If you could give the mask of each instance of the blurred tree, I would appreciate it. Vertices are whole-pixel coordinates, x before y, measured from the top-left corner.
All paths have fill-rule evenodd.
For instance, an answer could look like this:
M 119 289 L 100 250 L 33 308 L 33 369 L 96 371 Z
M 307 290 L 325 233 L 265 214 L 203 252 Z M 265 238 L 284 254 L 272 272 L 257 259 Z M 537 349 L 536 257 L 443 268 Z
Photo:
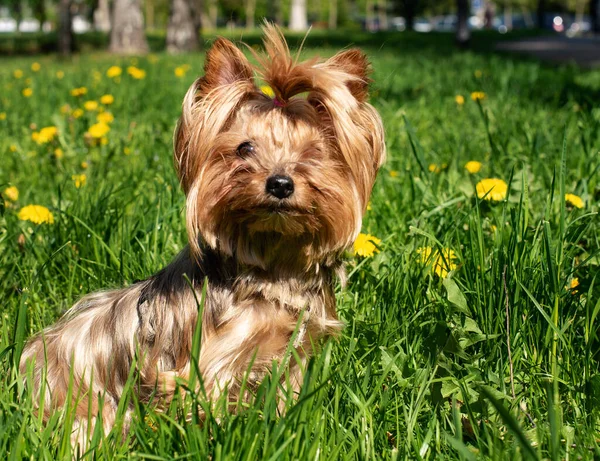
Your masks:
M 546 0 L 538 0 L 536 12 L 537 18 L 537 24 L 538 28 L 543 28 L 544 26 L 544 18 L 546 10 Z
M 377 0 L 377 4 L 378 22 L 379 30 L 388 30 L 387 11 L 388 6 L 386 0 Z
M 307 28 L 307 4 L 306 0 L 291 0 L 291 6 L 289 28 L 293 31 L 305 31 Z
M 268 17 L 276 24 L 282 27 L 284 22 L 283 19 L 283 10 L 281 0 L 268 0 L 267 6 L 269 13 Z
M 331 29 L 335 29 L 337 28 L 338 16 L 338 0 L 329 0 L 328 28 Z
M 595 34 L 600 34 L 600 0 L 590 0 L 590 13 L 592 25 L 592 29 Z
M 46 21 L 47 17 L 45 0 L 30 0 L 30 5 L 33 11 L 34 16 L 39 22 L 41 29 Z
M 58 51 L 61 56 L 66 57 L 71 55 L 73 48 L 72 16 L 71 13 L 71 0 L 60 0 L 58 7 Z
M 94 29 L 98 31 L 105 32 L 110 32 L 110 13 L 109 0 L 98 0 L 97 6 L 94 10 L 93 15 L 93 19 Z M 151 4 L 150 0 L 146 2 Z
M 470 40 L 470 30 L 468 24 L 468 20 L 470 13 L 470 0 L 457 0 L 456 4 L 457 10 L 457 21 L 456 40 L 459 46 L 463 47 L 467 46 Z
M 145 36 L 144 25 L 144 19 L 141 6 L 141 0 L 115 0 L 113 5 L 112 26 L 110 37 L 110 51 L 114 53 L 133 54 L 143 54 L 148 52 L 148 44 Z
M 169 19 L 167 27 L 166 46 L 168 53 L 174 53 L 195 51 L 200 48 L 199 32 L 200 26 L 200 17 L 201 5 L 195 0 L 170 0 L 170 10 Z
M 217 0 L 207 0 L 204 2 L 206 6 L 206 10 L 202 14 L 202 19 L 203 21 L 202 26 L 205 28 L 213 29 L 217 27 L 218 9 Z
M 249 29 L 254 29 L 255 27 L 255 20 L 256 4 L 256 0 L 245 0 L 246 4 L 245 6 L 246 22 L 246 28 Z
M 406 22 L 406 30 L 414 30 L 414 23 L 417 12 L 417 9 L 419 5 L 419 0 L 401 0 L 402 6 L 401 10 Z
M 19 31 L 19 27 L 22 19 L 22 5 L 21 0 L 9 0 L 8 5 L 11 10 L 12 10 L 13 16 L 16 22 L 16 29 L 17 33 Z

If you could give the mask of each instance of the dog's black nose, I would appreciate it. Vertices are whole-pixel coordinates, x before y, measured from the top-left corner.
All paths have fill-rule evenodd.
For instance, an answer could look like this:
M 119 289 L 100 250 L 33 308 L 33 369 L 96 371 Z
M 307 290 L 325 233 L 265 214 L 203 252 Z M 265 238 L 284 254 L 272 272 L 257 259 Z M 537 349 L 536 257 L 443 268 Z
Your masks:
M 281 199 L 289 197 L 294 191 L 294 185 L 293 181 L 289 176 L 279 175 L 273 175 L 267 179 L 266 186 L 266 190 L 269 194 Z

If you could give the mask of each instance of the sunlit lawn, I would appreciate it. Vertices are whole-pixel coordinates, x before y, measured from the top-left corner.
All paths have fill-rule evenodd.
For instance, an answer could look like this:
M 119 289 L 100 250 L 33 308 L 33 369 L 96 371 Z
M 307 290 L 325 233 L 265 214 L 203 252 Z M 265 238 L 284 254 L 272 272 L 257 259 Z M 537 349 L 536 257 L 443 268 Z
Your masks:
M 348 256 L 350 279 L 345 291 L 339 290 L 339 314 L 347 325 L 340 338 L 326 344 L 310 366 L 301 396 L 279 417 L 274 400 L 274 386 L 267 381 L 259 390 L 256 404 L 236 414 L 197 423 L 185 420 L 183 406 L 203 403 L 201 396 L 176 403 L 167 414 L 136 404 L 131 430 L 124 441 L 117 430 L 100 445 L 97 456 L 166 459 L 179 456 L 194 459 L 478 459 L 587 459 L 600 456 L 599 282 L 598 275 L 600 172 L 600 72 L 548 67 L 503 56 L 457 52 L 437 38 L 407 35 L 365 47 L 374 65 L 372 101 L 385 121 L 389 160 L 380 173 L 362 231 L 381 240 L 373 257 Z M 13 365 L 13 342 L 53 322 L 84 293 L 141 280 L 163 267 L 185 243 L 184 200 L 172 166 L 172 134 L 186 89 L 202 70 L 202 55 L 119 58 L 100 53 L 82 55 L 62 64 L 51 56 L 3 59 L 0 77 L 0 189 L 4 192 L 5 211 L 0 220 L 0 297 L 4 310 L 0 330 L 0 459 L 69 459 L 69 412 L 59 412 L 43 425 Z M 35 224 L 22 218 L 36 219 L 28 205 L 45 206 L 54 223 Z M 476 185 L 485 178 L 495 178 L 496 188 L 483 199 L 476 199 Z M 307 48 L 306 54 L 332 55 L 337 48 Z

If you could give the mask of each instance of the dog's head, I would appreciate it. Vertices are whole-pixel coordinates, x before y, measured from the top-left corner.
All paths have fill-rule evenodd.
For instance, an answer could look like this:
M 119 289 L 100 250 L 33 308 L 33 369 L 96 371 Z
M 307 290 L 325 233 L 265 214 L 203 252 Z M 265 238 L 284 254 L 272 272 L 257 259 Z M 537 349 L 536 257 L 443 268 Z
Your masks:
M 235 258 L 242 263 L 266 268 L 274 260 L 301 258 L 308 264 L 330 261 L 351 245 L 360 231 L 362 219 L 377 172 L 385 157 L 383 129 L 379 115 L 367 101 L 369 64 L 363 53 L 354 49 L 341 52 L 326 61 L 315 59 L 299 63 L 291 57 L 286 42 L 277 28 L 266 25 L 265 30 L 265 55 L 254 54 L 259 66 L 254 69 L 241 51 L 228 40 L 218 39 L 207 53 L 204 75 L 191 86 L 184 100 L 182 115 L 175 134 L 175 163 L 187 200 L 187 227 L 192 251 L 199 255 L 202 241 L 215 250 Z M 255 71 L 275 95 L 266 95 L 254 81 Z

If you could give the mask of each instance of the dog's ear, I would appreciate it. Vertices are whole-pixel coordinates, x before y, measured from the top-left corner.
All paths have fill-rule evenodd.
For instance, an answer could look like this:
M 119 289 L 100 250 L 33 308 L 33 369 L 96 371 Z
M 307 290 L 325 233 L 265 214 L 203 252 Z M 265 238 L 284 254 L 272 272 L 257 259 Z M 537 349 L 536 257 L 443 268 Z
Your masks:
M 350 49 L 338 53 L 326 61 L 327 66 L 340 70 L 347 74 L 349 78 L 344 82 L 354 97 L 360 102 L 364 102 L 368 97 L 369 74 L 371 73 L 371 66 L 365 54 L 358 49 Z
M 249 62 L 242 52 L 231 42 L 223 38 L 218 38 L 207 53 L 204 67 L 205 75 L 200 84 L 200 91 L 206 93 L 217 87 L 234 83 L 238 81 L 247 80 L 252 80 L 253 74 L 252 68 Z

